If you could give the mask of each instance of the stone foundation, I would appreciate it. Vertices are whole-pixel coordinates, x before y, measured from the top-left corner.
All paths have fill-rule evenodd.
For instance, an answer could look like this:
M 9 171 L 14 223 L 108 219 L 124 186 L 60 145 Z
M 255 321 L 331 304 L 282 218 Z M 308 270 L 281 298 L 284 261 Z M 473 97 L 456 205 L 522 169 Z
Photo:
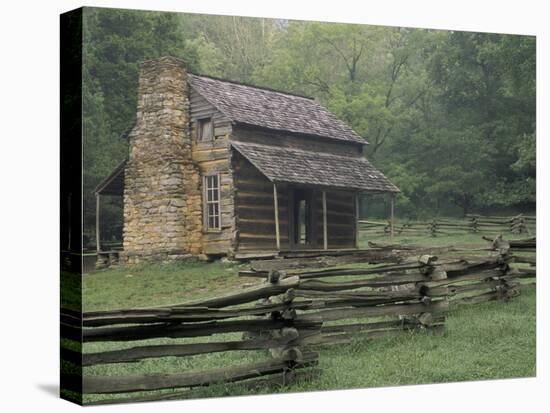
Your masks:
M 124 210 L 124 252 L 121 256 L 126 263 L 135 263 L 147 260 L 171 260 L 201 253 L 202 220 L 200 172 L 191 159 L 191 145 L 189 129 L 189 107 L 187 73 L 183 62 L 170 56 L 156 60 L 144 62 L 141 68 L 139 86 L 136 125 L 130 135 L 129 159 L 125 171 Z

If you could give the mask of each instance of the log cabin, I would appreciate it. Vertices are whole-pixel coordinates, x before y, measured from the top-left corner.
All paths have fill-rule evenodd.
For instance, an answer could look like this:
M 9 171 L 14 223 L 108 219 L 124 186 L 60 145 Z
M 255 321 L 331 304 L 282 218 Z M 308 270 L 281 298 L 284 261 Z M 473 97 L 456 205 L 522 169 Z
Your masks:
M 126 135 L 129 142 L 129 157 L 96 187 L 97 211 L 97 244 L 100 251 L 100 198 L 106 195 L 123 197 L 123 243 L 122 260 L 130 263 L 153 258 L 168 260 L 197 255 L 218 256 L 275 255 L 283 251 L 351 249 L 358 247 L 357 227 L 359 195 L 363 193 L 395 193 L 400 190 L 365 158 L 366 141 L 314 99 L 294 94 L 191 73 L 187 71 L 184 62 L 171 56 L 141 63 L 136 119 Z

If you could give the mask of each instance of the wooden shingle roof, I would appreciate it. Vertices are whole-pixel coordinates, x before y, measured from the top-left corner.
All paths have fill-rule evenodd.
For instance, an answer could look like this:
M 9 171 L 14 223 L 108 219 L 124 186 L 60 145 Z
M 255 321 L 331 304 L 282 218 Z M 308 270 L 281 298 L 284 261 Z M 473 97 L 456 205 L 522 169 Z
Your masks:
M 338 188 L 352 189 L 371 192 L 399 192 L 398 188 L 393 184 L 366 159 L 362 157 L 352 157 L 266 145 L 236 142 L 230 144 L 272 182 L 280 182 Z
M 316 101 L 310 98 L 282 92 L 193 74 L 189 74 L 189 82 L 191 87 L 234 122 L 287 132 L 311 135 L 351 142 L 366 144 L 367 142 L 349 127 Z
M 105 195 L 118 195 L 122 196 L 124 189 L 124 177 L 127 158 L 119 163 L 113 171 L 97 185 L 94 191 L 96 194 Z

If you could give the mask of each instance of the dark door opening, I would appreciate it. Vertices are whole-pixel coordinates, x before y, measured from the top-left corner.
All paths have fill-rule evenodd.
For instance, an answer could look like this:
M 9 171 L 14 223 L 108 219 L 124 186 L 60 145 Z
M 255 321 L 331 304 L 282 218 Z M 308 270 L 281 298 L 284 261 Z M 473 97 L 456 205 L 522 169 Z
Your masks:
M 290 237 L 292 248 L 310 248 L 315 246 L 314 225 L 313 191 L 309 189 L 290 189 L 290 210 L 291 214 Z

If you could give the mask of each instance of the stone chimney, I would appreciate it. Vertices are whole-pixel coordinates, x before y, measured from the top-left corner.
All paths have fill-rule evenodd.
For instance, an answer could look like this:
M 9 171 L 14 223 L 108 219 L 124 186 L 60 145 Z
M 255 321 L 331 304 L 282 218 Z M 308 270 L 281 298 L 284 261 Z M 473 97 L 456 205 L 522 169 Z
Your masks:
M 144 62 L 141 66 L 139 81 L 136 124 L 129 137 L 129 158 L 125 172 L 124 207 L 124 258 L 126 262 L 134 263 L 149 259 L 167 260 L 179 258 L 202 252 L 200 242 L 202 229 L 201 210 L 200 174 L 192 161 L 189 125 L 189 98 L 186 67 L 183 61 L 172 57 L 164 57 Z

